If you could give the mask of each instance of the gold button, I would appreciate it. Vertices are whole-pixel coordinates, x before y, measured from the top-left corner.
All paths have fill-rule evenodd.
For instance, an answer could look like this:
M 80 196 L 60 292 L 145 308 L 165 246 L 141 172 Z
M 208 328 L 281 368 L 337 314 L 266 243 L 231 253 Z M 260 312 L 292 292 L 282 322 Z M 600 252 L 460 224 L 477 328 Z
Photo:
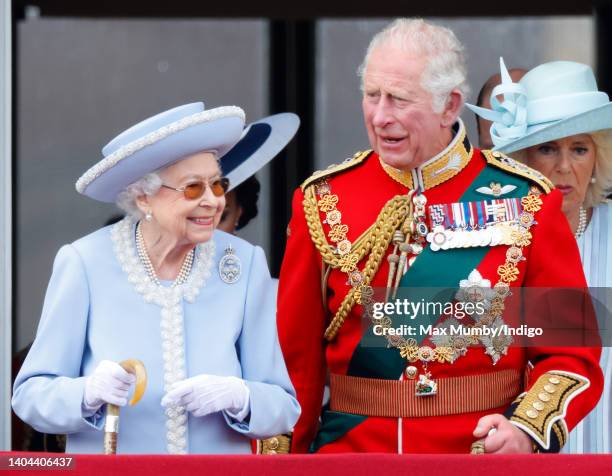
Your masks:
M 545 407 L 545 405 L 543 403 L 539 401 L 534 401 L 532 405 L 535 409 L 540 411 L 544 409 Z
M 538 395 L 538 397 L 539 399 L 544 402 L 549 402 L 551 397 L 547 394 L 543 392 Z
M 406 375 L 407 378 L 411 380 L 414 379 L 415 379 L 416 376 L 418 371 L 417 367 L 413 366 L 408 366 L 405 371 Z
M 555 385 L 560 383 L 560 381 L 559 379 L 555 377 L 552 377 L 548 379 L 549 382 L 553 384 L 555 384 Z
M 539 413 L 535 410 L 530 409 L 526 411 L 526 415 L 530 418 L 533 419 L 537 418 L 539 414 L 537 414 Z
M 556 387 L 550 384 L 546 384 L 545 386 L 544 384 L 544 390 L 548 393 L 552 394 L 553 393 L 556 391 Z
M 270 450 L 274 450 L 278 449 L 279 445 L 279 442 L 277 438 L 275 437 L 273 437 L 268 440 L 268 446 Z

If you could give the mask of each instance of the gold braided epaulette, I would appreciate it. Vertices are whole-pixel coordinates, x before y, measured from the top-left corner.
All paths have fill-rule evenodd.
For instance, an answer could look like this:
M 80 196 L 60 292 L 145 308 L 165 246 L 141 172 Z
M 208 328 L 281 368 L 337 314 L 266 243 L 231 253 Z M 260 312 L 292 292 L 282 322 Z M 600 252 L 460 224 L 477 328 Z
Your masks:
M 488 164 L 508 172 L 514 175 L 518 175 L 536 183 L 545 193 L 549 193 L 554 188 L 554 184 L 549 179 L 539 172 L 522 163 L 517 161 L 498 151 L 484 150 L 480 150 L 486 159 Z
M 363 162 L 372 152 L 372 150 L 367 150 L 358 152 L 351 157 L 343 161 L 342 163 L 330 165 L 327 169 L 316 171 L 307 179 L 300 186 L 303 191 L 310 185 L 322 178 L 330 176 L 351 168 Z

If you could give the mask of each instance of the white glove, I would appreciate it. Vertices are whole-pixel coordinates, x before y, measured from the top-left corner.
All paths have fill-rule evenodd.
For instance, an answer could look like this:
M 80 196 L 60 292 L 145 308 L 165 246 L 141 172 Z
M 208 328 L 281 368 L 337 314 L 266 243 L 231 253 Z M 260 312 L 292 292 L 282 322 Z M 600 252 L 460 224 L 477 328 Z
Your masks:
M 129 388 L 136 380 L 135 376 L 127 372 L 117 363 L 107 360 L 102 360 L 91 375 L 86 378 L 83 402 L 83 408 L 88 412 L 96 412 L 104 403 L 110 403 L 119 406 L 125 406 L 127 402 Z
M 230 416 L 238 421 L 243 421 L 248 414 L 250 408 L 249 401 L 250 391 L 242 379 L 233 376 L 227 377 L 203 374 L 183 380 L 174 384 L 171 389 L 163 398 L 161 402 L 162 406 L 166 407 L 178 405 L 184 406 L 187 411 L 192 412 L 194 416 L 199 417 L 224 410 L 226 410 Z

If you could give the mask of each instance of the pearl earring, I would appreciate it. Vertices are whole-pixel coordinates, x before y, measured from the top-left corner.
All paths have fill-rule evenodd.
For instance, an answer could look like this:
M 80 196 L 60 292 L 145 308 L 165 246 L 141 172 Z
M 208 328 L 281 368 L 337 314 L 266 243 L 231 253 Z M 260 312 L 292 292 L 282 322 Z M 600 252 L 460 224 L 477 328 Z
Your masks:
M 149 210 L 145 215 L 145 220 L 149 222 L 152 220 L 153 216 L 151 212 Z
M 596 179 L 593 175 L 590 180 L 591 185 L 592 184 L 596 183 Z

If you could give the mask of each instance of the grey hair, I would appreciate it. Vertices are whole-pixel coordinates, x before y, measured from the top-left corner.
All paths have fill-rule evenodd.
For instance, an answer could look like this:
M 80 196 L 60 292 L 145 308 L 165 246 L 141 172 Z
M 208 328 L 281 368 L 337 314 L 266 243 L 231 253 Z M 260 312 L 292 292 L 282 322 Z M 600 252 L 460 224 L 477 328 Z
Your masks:
M 138 220 L 142 218 L 143 214 L 137 205 L 136 199 L 141 195 L 152 196 L 158 192 L 162 185 L 162 180 L 160 176 L 157 172 L 153 172 L 144 176 L 135 182 L 127 186 L 116 198 L 116 205 L 122 210 L 132 217 Z
M 394 21 L 373 37 L 367 49 L 363 62 L 359 67 L 357 73 L 361 80 L 362 91 L 365 71 L 372 52 L 377 48 L 388 44 L 399 47 L 406 51 L 414 52 L 422 55 L 428 60 L 421 78 L 421 86 L 432 94 L 432 110 L 437 113 L 442 112 L 452 91 L 457 90 L 461 93 L 463 101 L 469 96 L 469 86 L 467 82 L 467 71 L 463 47 L 453 32 L 448 28 L 428 23 L 421 19 L 400 18 Z
M 612 130 L 605 130 L 588 133 L 595 145 L 595 162 L 593 174 L 595 182 L 588 185 L 585 197 L 584 205 L 587 209 L 601 204 L 612 190 Z M 528 165 L 528 158 L 527 149 L 523 149 L 510 153 L 513 158 L 522 162 Z

